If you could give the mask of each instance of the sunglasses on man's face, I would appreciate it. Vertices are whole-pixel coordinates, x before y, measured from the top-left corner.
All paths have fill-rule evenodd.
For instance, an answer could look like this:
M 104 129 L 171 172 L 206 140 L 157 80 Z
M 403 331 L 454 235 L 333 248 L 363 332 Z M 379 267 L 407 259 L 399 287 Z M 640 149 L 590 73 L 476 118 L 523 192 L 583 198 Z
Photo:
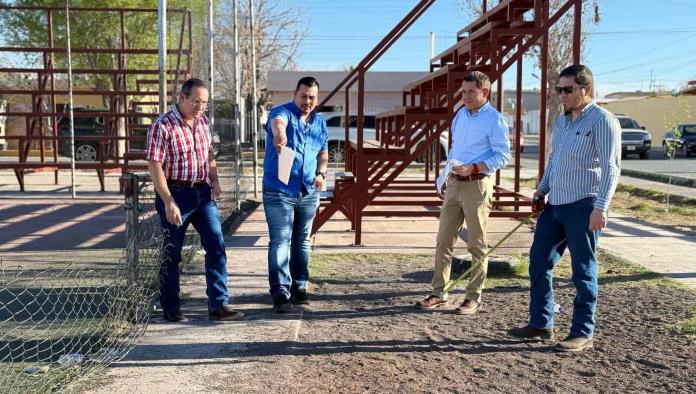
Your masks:
M 583 88 L 586 86 L 584 85 L 578 85 L 574 86 L 571 86 L 555 87 L 555 92 L 560 95 L 562 93 L 571 94 L 574 90 L 576 88 Z

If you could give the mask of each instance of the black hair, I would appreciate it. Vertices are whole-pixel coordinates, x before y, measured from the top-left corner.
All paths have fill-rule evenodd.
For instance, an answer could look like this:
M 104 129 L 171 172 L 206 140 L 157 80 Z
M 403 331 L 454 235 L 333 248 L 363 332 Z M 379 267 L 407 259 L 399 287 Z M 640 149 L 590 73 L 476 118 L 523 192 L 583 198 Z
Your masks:
M 184 82 L 181 88 L 181 94 L 185 95 L 187 97 L 191 96 L 190 95 L 192 90 L 199 87 L 208 89 L 206 85 L 201 79 L 197 78 L 192 78 Z
M 572 77 L 577 84 L 584 86 L 590 85 L 594 87 L 593 75 L 591 71 L 587 66 L 583 65 L 572 65 L 562 70 L 559 77 Z
M 295 91 L 296 92 L 298 91 L 301 85 L 307 86 L 310 87 L 316 86 L 318 88 L 320 87 L 318 82 L 315 78 L 310 76 L 306 76 L 306 77 L 301 78 L 297 83 Z

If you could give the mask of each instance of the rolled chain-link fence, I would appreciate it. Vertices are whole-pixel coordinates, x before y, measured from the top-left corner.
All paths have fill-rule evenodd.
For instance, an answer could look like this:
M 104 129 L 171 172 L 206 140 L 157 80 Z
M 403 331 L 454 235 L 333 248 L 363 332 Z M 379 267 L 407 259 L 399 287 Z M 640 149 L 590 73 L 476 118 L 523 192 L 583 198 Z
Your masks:
M 36 269 L 4 266 L 0 261 L 0 393 L 38 393 L 59 391 L 77 379 L 84 378 L 124 357 L 140 340 L 156 307 L 163 235 L 159 218 L 154 207 L 154 191 L 147 174 L 126 174 L 122 180 L 126 197 L 125 205 L 127 236 L 126 247 L 118 264 L 105 267 L 97 262 L 89 266 Z M 235 196 L 244 194 L 234 192 L 238 179 L 234 163 L 220 166 L 220 179 L 224 194 L 219 203 L 222 220 L 234 214 L 239 206 Z M 183 245 L 181 270 L 198 255 L 200 242 L 196 231 L 190 230 Z M 249 182 L 240 181 L 240 186 L 246 191 Z

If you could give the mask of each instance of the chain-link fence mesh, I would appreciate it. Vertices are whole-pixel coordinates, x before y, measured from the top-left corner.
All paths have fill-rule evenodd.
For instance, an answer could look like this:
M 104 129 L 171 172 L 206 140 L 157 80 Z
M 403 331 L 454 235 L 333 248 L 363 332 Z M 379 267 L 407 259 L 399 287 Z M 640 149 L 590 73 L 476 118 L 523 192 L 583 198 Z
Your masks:
M 157 291 L 157 274 L 160 261 L 161 231 L 142 232 L 134 245 L 129 245 L 129 249 L 139 249 L 139 264 L 135 272 L 123 258 L 119 268 L 98 268 L 26 269 L 19 267 L 4 267 L 0 272 L 0 391 L 22 393 L 47 392 L 59 389 L 71 381 L 121 358 L 137 343 L 146 327 Z
M 147 174 L 127 174 L 123 178 L 126 201 L 124 205 L 127 226 L 126 247 L 117 265 L 112 262 L 81 263 L 79 267 L 68 265 L 37 269 L 24 268 L 0 263 L 0 393 L 36 393 L 60 390 L 75 380 L 102 369 L 125 356 L 141 338 L 157 303 L 158 281 L 163 235 L 159 217 L 155 209 L 155 193 Z M 238 205 L 236 195 L 244 196 L 249 186 L 249 181 L 243 179 L 243 169 L 239 166 L 239 186 L 235 162 L 220 162 L 219 177 L 223 191 L 222 197 L 218 202 L 222 221 L 236 213 Z M 197 233 L 191 228 L 183 246 L 181 270 L 191 263 L 200 251 L 200 241 Z M 240 187 L 240 193 L 235 193 L 235 187 Z

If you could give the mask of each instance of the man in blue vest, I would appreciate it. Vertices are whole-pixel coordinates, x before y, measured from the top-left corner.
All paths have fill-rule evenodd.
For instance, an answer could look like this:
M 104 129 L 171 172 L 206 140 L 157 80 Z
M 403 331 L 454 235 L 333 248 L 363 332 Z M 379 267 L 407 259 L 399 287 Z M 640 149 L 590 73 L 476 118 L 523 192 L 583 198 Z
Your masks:
M 316 113 L 319 84 L 314 77 L 304 77 L 298 81 L 292 101 L 272 109 L 266 125 L 266 141 L 263 184 L 263 203 L 270 236 L 268 258 L 270 292 L 273 299 L 273 310 L 277 313 L 287 313 L 293 311 L 293 304 L 308 304 L 308 297 L 306 288 L 309 276 L 310 237 L 313 220 L 319 205 L 319 192 L 325 184 L 328 161 L 328 133 L 324 119 Z M 281 151 L 288 148 L 295 152 L 288 182 L 283 182 L 279 176 L 279 158 Z

